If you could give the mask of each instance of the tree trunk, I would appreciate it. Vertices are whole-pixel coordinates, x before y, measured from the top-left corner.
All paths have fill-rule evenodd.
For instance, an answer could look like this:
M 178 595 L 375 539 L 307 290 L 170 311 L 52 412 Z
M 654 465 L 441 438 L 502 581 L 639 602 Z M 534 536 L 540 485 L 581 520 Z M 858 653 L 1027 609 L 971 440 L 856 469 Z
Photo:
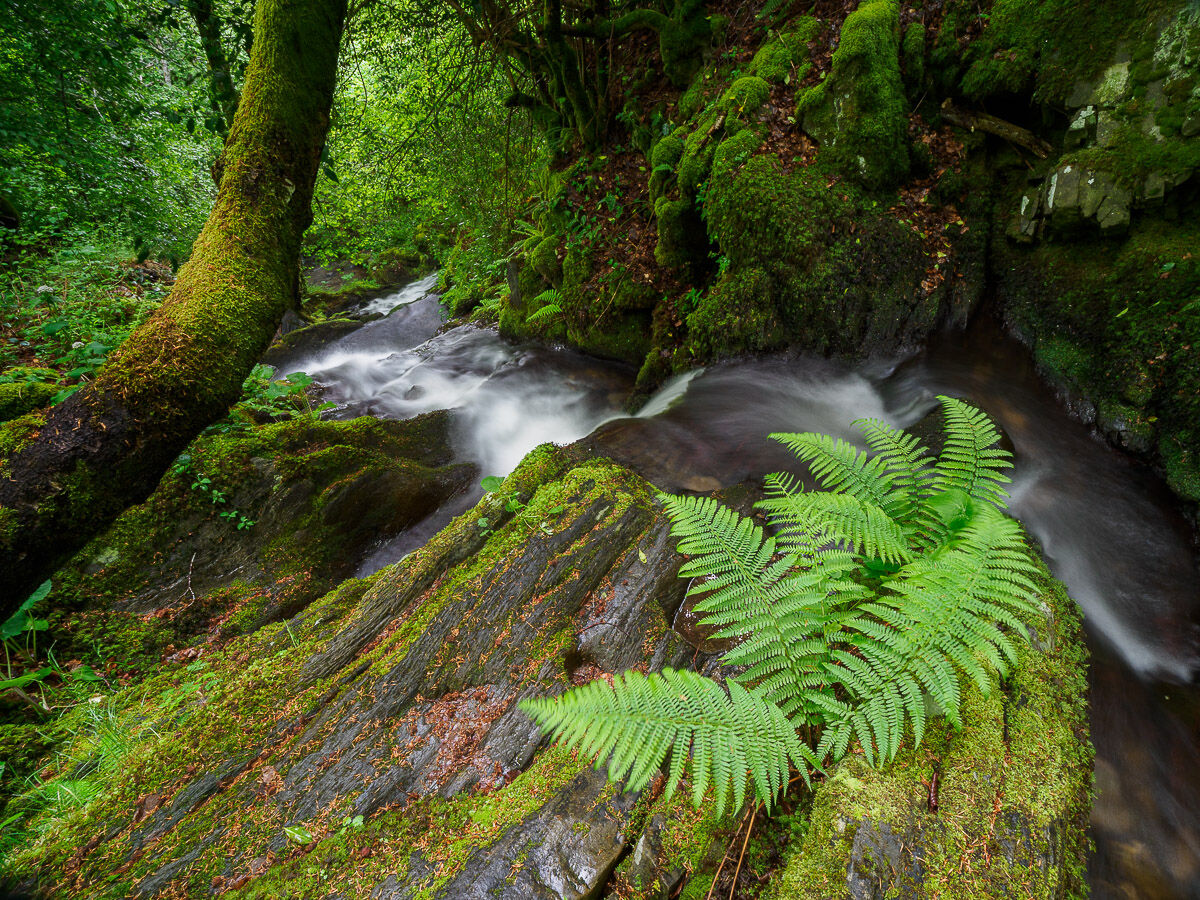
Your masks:
M 225 53 L 221 38 L 221 21 L 214 13 L 212 0 L 188 0 L 187 8 L 196 26 L 208 64 L 210 101 L 222 135 L 226 136 L 234 120 L 239 99 L 232 72 L 232 61 Z
M 297 260 L 301 238 L 311 220 L 312 189 L 327 130 L 347 0 L 257 0 L 255 16 L 255 38 L 242 95 L 220 165 L 223 175 L 215 205 L 170 295 L 159 310 L 129 338 L 95 380 L 58 406 L 0 427 L 0 620 L 12 612 L 30 590 L 128 506 L 145 498 L 171 462 L 202 428 L 221 417 L 240 395 L 243 380 L 265 349 L 298 291 Z

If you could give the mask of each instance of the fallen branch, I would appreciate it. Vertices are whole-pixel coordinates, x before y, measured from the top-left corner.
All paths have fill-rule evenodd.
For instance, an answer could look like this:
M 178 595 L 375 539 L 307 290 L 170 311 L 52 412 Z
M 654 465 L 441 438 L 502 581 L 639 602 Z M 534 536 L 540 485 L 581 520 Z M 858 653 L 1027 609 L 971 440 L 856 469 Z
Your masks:
M 1043 160 L 1053 151 L 1053 146 L 1026 129 L 985 113 L 967 111 L 953 105 L 952 101 L 948 99 L 941 106 L 942 117 L 951 124 L 969 131 L 980 131 L 998 136 L 1030 151 Z

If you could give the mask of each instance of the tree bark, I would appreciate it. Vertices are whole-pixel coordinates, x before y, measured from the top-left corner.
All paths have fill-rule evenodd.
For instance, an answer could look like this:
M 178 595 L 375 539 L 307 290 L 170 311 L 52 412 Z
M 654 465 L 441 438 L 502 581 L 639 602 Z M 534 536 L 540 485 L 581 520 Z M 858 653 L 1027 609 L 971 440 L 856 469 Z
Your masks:
M 299 241 L 311 221 L 311 196 L 329 119 L 347 0 L 257 0 L 254 27 L 255 38 L 242 95 L 222 157 L 223 175 L 215 205 L 169 297 L 158 311 L 129 337 L 96 379 L 58 406 L 0 426 L 0 620 L 10 614 L 35 585 L 130 505 L 147 497 L 171 462 L 204 427 L 222 416 L 240 395 L 242 382 L 273 336 L 287 307 L 297 298 Z
M 239 98 L 233 77 L 231 60 L 225 53 L 221 38 L 221 21 L 214 13 L 212 0 L 188 0 L 187 8 L 196 26 L 208 64 L 210 101 L 222 135 L 226 137 L 236 115 Z

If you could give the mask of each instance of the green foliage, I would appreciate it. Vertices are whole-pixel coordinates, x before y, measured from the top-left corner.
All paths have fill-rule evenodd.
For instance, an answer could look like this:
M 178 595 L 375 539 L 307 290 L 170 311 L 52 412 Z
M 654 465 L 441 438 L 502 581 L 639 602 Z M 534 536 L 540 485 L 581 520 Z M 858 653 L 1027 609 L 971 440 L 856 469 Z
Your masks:
M 371 265 L 390 249 L 399 248 L 418 257 L 446 262 L 453 254 L 456 285 L 482 280 L 483 270 L 508 252 L 516 220 L 531 196 L 555 193 L 555 177 L 544 170 L 544 136 L 532 126 L 530 110 L 502 105 L 513 86 L 488 49 L 479 47 L 447 11 L 417 14 L 412 8 L 369 5 L 351 22 L 339 61 L 340 73 L 325 161 L 315 188 L 314 221 L 306 236 L 306 249 L 324 263 L 351 261 Z
M 206 128 L 210 99 L 204 85 L 205 64 L 193 25 L 174 3 L 167 16 L 154 15 L 151 5 L 127 0 L 81 0 L 67 4 L 45 0 L 0 6 L 0 156 L 0 198 L 11 204 L 20 219 L 19 239 L 41 242 L 77 227 L 105 225 L 105 231 L 138 243 L 143 251 L 185 256 L 211 201 L 214 186 L 208 170 L 220 147 L 215 128 Z M 233 19 L 237 14 L 223 1 L 211 5 Z
M 914 438 L 878 420 L 860 421 L 870 453 L 840 439 L 814 434 L 773 434 L 808 464 L 824 491 L 804 491 L 790 475 L 769 475 L 763 508 L 774 534 L 708 497 L 661 497 L 687 560 L 679 575 L 695 579 L 689 591 L 715 638 L 738 641 L 722 658 L 728 674 L 724 684 L 692 673 L 633 674 L 571 690 L 560 698 L 529 700 L 521 705 L 542 727 L 609 764 L 610 778 L 628 777 L 632 790 L 644 786 L 670 752 L 670 789 L 678 782 L 691 747 L 698 803 L 710 783 L 721 809 L 730 795 L 739 806 L 748 779 L 758 800 L 771 804 L 785 782 L 789 761 L 802 771 L 841 758 L 855 741 L 872 764 L 894 759 L 907 734 L 919 744 L 932 706 L 959 727 L 960 679 L 968 676 L 984 693 L 1016 658 L 1016 644 L 1026 633 L 1023 622 L 1035 614 L 1034 566 L 1017 523 L 1002 513 L 1009 453 L 994 447 L 1000 436 L 986 415 L 957 400 L 941 396 L 946 440 L 936 460 Z M 795 731 L 802 726 L 820 729 L 815 749 L 797 742 Z
M 798 102 L 797 115 L 806 131 L 818 140 L 824 153 L 828 153 L 846 173 L 871 188 L 889 188 L 903 179 L 909 170 L 908 107 L 900 74 L 900 44 L 898 4 L 893 0 L 871 0 L 863 3 L 844 21 L 838 46 L 832 57 L 832 71 L 823 82 L 804 93 Z
M 90 379 L 125 337 L 154 311 L 166 294 L 170 281 L 166 267 L 156 264 L 133 266 L 123 241 L 76 229 L 51 245 L 18 243 L 0 275 L 0 369 L 19 364 L 32 365 L 54 370 L 39 374 L 39 380 L 58 381 L 61 387 Z

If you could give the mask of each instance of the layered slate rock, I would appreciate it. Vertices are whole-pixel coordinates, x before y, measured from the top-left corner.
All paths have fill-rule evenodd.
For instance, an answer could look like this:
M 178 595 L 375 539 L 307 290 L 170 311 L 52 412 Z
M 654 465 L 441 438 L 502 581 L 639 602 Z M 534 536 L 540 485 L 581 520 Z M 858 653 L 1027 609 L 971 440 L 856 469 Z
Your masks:
M 424 519 L 476 480 L 475 466 L 454 461 L 449 441 L 449 413 L 437 412 L 401 422 L 365 418 L 331 423 L 307 417 L 258 427 L 236 419 L 194 443 L 146 501 L 130 509 L 55 576 L 51 605 L 74 616 L 70 630 L 117 642 L 131 628 L 142 633 L 142 646 L 126 647 L 112 661 L 121 666 L 157 647 L 184 649 L 200 636 L 222 638 L 250 632 L 266 622 L 289 617 L 345 579 L 380 538 L 396 534 Z
M 183 671 L 161 675 L 121 713 L 153 721 L 100 802 L 29 852 L 34 883 L 49 896 L 203 895 L 238 888 L 252 896 L 503 897 L 586 897 L 600 889 L 643 822 L 648 799 L 619 792 L 581 758 L 550 748 L 515 703 L 605 673 L 686 665 L 694 653 L 666 627 L 684 591 L 666 522 L 645 482 L 607 462 L 585 462 L 568 469 L 561 451 L 537 451 L 498 491 L 407 560 L 367 581 L 350 581 L 285 625 L 271 626 L 207 658 L 215 677 L 193 702 L 173 707 L 162 701 Z

